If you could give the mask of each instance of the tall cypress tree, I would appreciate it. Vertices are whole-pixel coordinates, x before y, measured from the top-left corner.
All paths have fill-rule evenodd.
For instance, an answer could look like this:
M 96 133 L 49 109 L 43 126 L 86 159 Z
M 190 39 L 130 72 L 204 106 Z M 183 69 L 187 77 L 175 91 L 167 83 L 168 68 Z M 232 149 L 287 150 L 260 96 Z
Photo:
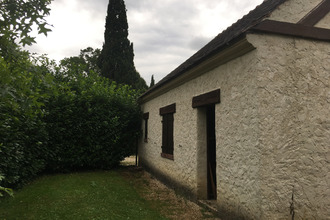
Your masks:
M 149 88 L 153 87 L 155 83 L 154 79 L 154 75 L 152 75 L 151 78 L 151 80 Z
M 126 13 L 126 9 L 125 5 L 124 0 L 109 0 L 106 21 L 104 37 L 105 39 L 101 53 L 98 60 L 98 65 L 101 70 L 101 75 L 117 82 L 118 83 L 131 85 L 135 88 L 141 89 L 147 87 L 145 81 L 140 77 L 139 73 L 135 70 L 134 59 L 133 44 L 128 39 L 128 26 Z

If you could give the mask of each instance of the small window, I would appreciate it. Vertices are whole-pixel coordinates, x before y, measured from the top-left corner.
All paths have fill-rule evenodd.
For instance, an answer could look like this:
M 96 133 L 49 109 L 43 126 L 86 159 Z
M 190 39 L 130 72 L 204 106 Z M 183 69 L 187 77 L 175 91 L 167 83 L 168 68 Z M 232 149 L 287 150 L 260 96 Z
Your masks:
M 149 112 L 148 113 L 144 113 L 143 115 L 144 123 L 145 123 L 144 126 L 145 124 L 144 129 L 144 142 L 146 142 L 147 144 L 148 140 L 148 126 Z
M 173 154 L 174 150 L 174 140 L 173 136 L 174 124 L 174 114 L 176 110 L 176 108 L 175 103 L 171 105 L 167 106 L 160 109 L 160 114 L 162 117 L 162 151 L 161 156 L 165 158 L 173 160 L 174 158 Z

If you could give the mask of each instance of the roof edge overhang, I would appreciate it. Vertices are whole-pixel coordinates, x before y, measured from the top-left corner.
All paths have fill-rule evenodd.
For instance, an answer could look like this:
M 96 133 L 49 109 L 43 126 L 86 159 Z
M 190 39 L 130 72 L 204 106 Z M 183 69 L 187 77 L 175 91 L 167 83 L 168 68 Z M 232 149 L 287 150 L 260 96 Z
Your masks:
M 172 78 L 157 86 L 152 88 L 143 94 L 138 100 L 139 104 L 142 104 L 164 94 L 172 89 L 177 87 L 217 67 L 222 65 L 251 51 L 255 49 L 255 48 L 247 39 L 245 34 L 242 35 L 233 40 L 218 50 L 214 53 L 206 57 L 201 61 L 188 69 L 183 71 L 179 74 Z
M 267 20 L 267 19 L 250 29 L 248 33 L 264 33 L 281 35 L 295 37 L 308 39 L 322 41 L 330 41 L 330 29 L 321 28 L 299 24 L 284 22 L 277 21 L 273 20 Z

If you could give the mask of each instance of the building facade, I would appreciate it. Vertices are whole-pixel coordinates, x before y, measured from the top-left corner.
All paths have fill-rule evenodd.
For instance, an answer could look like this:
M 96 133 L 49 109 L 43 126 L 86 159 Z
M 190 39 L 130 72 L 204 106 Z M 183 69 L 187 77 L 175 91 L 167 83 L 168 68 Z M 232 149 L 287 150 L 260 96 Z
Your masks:
M 140 97 L 141 108 L 144 114 L 143 125 L 143 136 L 139 143 L 139 159 L 141 165 L 167 183 L 197 200 L 210 200 L 215 203 L 220 214 L 225 219 L 330 219 L 330 213 L 330 88 L 330 0 L 266 0 L 259 6 L 216 37 L 208 44 Z

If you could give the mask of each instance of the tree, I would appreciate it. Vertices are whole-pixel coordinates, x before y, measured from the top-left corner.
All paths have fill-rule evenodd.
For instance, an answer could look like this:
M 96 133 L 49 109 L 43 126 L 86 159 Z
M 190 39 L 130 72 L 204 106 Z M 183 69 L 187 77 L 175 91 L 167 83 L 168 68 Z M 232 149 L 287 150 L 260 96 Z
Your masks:
M 91 74 L 92 72 L 97 74 L 100 75 L 100 70 L 97 64 L 97 60 L 100 55 L 101 51 L 100 49 L 93 49 L 92 47 L 88 47 L 85 49 L 80 50 L 80 52 L 79 56 L 75 56 L 67 58 L 62 59 L 60 62 L 61 72 L 64 73 L 70 72 L 71 74 L 73 73 L 80 74 L 82 73 L 86 75 L 86 76 Z
M 149 88 L 153 87 L 155 83 L 154 79 L 154 75 L 152 75 L 151 78 L 150 87 Z
M 83 59 L 86 65 L 87 70 L 89 71 L 93 71 L 100 74 L 100 70 L 97 64 L 97 60 L 101 53 L 101 50 L 97 48 L 98 49 L 94 49 L 91 47 L 87 47 L 87 48 L 80 51 L 80 53 L 79 57 Z
M 104 35 L 105 41 L 100 55 L 98 61 L 98 65 L 101 70 L 101 75 L 115 81 L 120 84 L 127 84 L 133 86 L 133 88 L 142 89 L 141 84 L 144 90 L 147 87 L 143 79 L 141 80 L 139 73 L 135 70 L 134 59 L 133 44 L 128 39 L 128 26 L 126 13 L 126 9 L 125 5 L 124 0 L 109 0 L 105 27 L 106 27 Z
M 45 74 L 40 73 L 41 68 L 37 67 L 31 63 L 30 54 L 21 50 L 20 45 L 30 45 L 35 42 L 34 37 L 31 36 L 32 26 L 37 26 L 40 35 L 42 33 L 46 35 L 50 30 L 44 17 L 49 15 L 50 10 L 49 5 L 52 0 L 0 0 L 0 141 L 0 191 L 11 192 L 7 188 L 3 187 L 7 184 L 16 184 L 21 177 L 30 178 L 38 172 L 43 165 L 40 156 L 44 153 L 41 143 L 47 138 L 42 127 L 42 122 L 39 116 L 43 114 L 42 109 L 43 101 L 49 95 L 43 92 L 43 88 L 49 87 L 48 81 L 49 77 Z M 33 151 L 35 154 L 31 156 Z
M 98 75 L 95 65 L 95 59 L 101 51 L 90 48 L 82 50 L 79 56 L 66 59 L 58 67 L 55 62 L 50 62 L 47 57 L 34 57 L 27 51 L 23 51 L 21 46 L 35 42 L 30 34 L 32 25 L 36 25 L 41 33 L 45 34 L 50 30 L 45 27 L 47 24 L 43 17 L 49 13 L 48 6 L 52 0 L 0 0 L 0 196 L 5 192 L 11 194 L 9 187 L 21 186 L 46 169 L 60 171 L 81 168 L 109 168 L 116 165 L 125 157 L 130 155 L 137 138 L 140 134 L 140 128 L 141 114 L 139 106 L 136 101 L 138 93 L 126 85 L 118 85 Z
M 52 0 L 33 0 L 29 1 L 17 0 L 2 0 L 0 3 L 0 46 L 2 50 L 5 45 L 3 44 L 7 41 L 13 42 L 18 38 L 21 45 L 30 45 L 35 42 L 35 37 L 32 37 L 30 34 L 33 25 L 37 25 L 38 30 L 40 35 L 42 33 L 47 35 L 47 32 L 52 31 L 46 26 L 49 26 L 44 17 L 46 17 L 50 12 L 49 6 Z

